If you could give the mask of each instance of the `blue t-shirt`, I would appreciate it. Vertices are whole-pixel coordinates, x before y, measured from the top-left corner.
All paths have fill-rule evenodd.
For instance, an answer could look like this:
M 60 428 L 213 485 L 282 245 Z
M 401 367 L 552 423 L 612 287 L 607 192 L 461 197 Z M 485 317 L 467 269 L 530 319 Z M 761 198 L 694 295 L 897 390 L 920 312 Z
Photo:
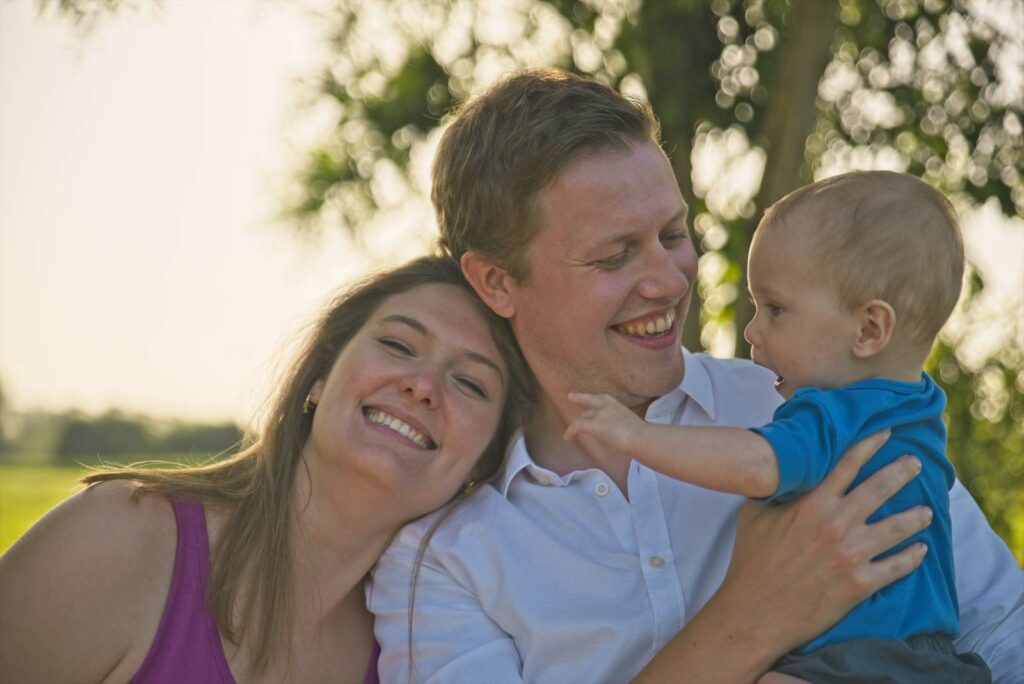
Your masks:
M 905 454 L 914 454 L 922 463 L 922 472 L 867 519 L 872 522 L 919 505 L 928 505 L 935 515 L 930 526 L 880 557 L 894 553 L 914 542 L 923 541 L 929 548 L 920 567 L 862 602 L 833 627 L 798 650 L 804 654 L 830 644 L 866 637 L 902 639 L 918 634 L 937 633 L 955 636 L 959 629 L 957 596 L 955 591 L 948 492 L 955 480 L 955 469 L 945 456 L 946 432 L 941 416 L 946 400 L 943 391 L 923 372 L 921 382 L 912 383 L 881 379 L 864 380 L 841 388 L 826 390 L 802 388 L 776 410 L 772 423 L 753 430 L 768 440 L 778 459 L 780 488 L 768 501 L 785 502 L 817 486 L 849 447 L 869 435 L 890 427 L 890 438 L 862 469 L 850 488 Z

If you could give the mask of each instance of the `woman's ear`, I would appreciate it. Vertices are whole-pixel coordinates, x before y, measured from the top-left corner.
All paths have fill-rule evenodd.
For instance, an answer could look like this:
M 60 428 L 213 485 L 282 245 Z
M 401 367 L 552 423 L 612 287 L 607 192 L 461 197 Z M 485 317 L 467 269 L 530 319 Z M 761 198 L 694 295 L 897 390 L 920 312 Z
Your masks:
M 312 386 L 308 392 L 307 399 L 311 404 L 315 405 L 319 403 L 321 398 L 325 382 L 323 379 L 318 379 Z
M 884 350 L 891 341 L 896 321 L 896 315 L 893 307 L 883 300 L 873 299 L 854 310 L 859 326 L 852 350 L 855 357 L 865 359 L 875 356 Z
M 504 318 L 511 318 L 515 313 L 515 304 L 512 294 L 515 283 L 514 279 L 508 272 L 480 253 L 475 251 L 468 251 L 462 257 L 460 263 L 463 274 L 474 290 L 484 303 L 498 315 Z

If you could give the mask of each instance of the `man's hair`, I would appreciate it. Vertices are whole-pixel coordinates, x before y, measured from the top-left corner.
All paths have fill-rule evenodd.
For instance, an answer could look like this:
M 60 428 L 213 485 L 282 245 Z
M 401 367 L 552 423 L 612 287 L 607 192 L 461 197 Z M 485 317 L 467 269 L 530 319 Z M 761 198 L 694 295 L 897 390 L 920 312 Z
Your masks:
M 851 308 L 876 298 L 888 302 L 897 312 L 893 340 L 925 355 L 953 310 L 960 295 L 965 261 L 963 244 L 954 208 L 940 192 L 911 175 L 885 171 L 844 173 L 798 189 L 784 197 L 766 211 L 758 230 L 796 230 L 809 248 L 823 274 L 838 285 L 842 303 Z
M 633 144 L 659 140 L 659 127 L 647 103 L 627 98 L 603 84 L 555 69 L 517 71 L 465 104 L 443 135 L 434 164 L 432 196 L 440 232 L 440 247 L 457 261 L 469 250 L 480 252 L 521 281 L 529 275 L 524 252 L 538 230 L 534 208 L 537 193 L 553 181 L 563 166 L 585 154 L 610 150 L 626 150 Z

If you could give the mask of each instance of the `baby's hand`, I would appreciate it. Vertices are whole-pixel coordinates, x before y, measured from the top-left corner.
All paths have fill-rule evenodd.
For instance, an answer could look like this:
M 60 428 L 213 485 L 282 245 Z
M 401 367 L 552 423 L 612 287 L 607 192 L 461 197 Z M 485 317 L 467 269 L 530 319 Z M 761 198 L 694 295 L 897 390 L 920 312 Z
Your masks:
M 568 427 L 564 436 L 567 440 L 575 439 L 581 435 L 591 435 L 607 447 L 619 452 L 628 452 L 636 442 L 635 433 L 643 424 L 643 420 L 611 396 L 580 393 L 568 393 L 568 400 L 584 408 L 582 412 Z

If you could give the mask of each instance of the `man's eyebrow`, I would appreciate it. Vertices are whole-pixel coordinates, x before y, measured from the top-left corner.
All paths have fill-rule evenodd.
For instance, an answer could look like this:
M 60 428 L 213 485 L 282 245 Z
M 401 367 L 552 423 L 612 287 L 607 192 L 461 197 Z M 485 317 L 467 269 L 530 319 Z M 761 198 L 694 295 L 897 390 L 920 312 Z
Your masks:
M 624 233 L 609 236 L 605 239 L 598 241 L 591 245 L 587 246 L 587 251 L 602 249 L 615 244 L 632 242 L 635 238 L 635 233 Z M 688 208 L 684 205 L 660 227 L 659 232 L 668 228 L 681 220 L 685 221 L 688 214 Z
M 427 327 L 415 319 L 410 317 L 399 314 L 391 314 L 381 319 L 382 323 L 387 322 L 404 324 L 426 337 L 433 338 L 434 336 Z M 486 356 L 477 352 L 466 349 L 460 349 L 462 355 L 471 360 L 489 367 L 493 369 L 504 382 L 505 377 L 504 374 L 499 366 Z

